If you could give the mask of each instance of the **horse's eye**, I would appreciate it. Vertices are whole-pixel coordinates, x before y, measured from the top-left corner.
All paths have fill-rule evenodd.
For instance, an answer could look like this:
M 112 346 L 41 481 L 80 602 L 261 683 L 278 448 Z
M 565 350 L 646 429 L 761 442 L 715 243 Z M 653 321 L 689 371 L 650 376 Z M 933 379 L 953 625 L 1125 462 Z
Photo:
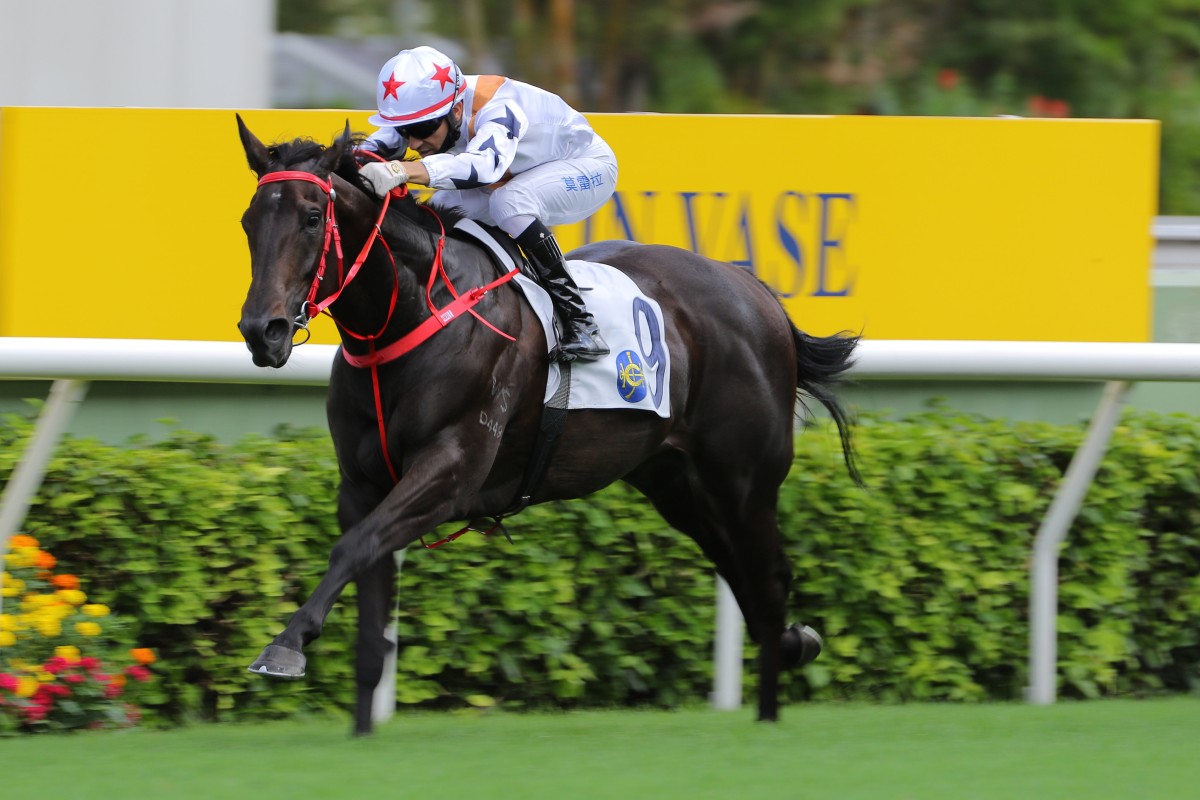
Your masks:
M 321 227 L 322 221 L 322 215 L 317 211 L 311 211 L 306 220 L 306 228 L 310 231 L 316 231 Z

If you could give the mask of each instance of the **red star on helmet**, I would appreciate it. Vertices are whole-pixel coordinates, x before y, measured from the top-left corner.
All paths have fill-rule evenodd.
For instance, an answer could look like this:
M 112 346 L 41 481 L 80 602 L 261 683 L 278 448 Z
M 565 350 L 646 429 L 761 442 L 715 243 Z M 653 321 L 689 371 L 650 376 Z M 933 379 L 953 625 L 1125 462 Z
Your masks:
M 397 90 L 404 82 L 395 80 L 394 74 L 387 80 L 382 83 L 385 89 L 384 98 L 391 97 L 398 99 Z
M 444 89 L 447 83 L 453 83 L 456 81 L 450 76 L 451 65 L 440 66 L 435 64 L 435 69 L 434 74 L 430 76 L 430 80 L 435 80 L 441 83 L 441 89 Z

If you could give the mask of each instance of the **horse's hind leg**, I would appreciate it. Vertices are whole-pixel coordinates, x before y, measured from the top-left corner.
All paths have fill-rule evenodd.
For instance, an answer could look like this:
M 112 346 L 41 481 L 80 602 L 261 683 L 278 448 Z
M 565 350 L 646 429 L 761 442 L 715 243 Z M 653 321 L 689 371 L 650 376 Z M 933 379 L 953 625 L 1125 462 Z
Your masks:
M 625 476 L 624 480 L 646 496 L 669 525 L 692 538 L 714 565 L 718 573 L 728 584 L 741 605 L 742 601 L 742 586 L 735 567 L 734 555 L 727 535 L 691 461 L 682 452 L 672 451 L 661 455 Z
M 754 508 L 752 504 L 741 512 L 733 512 L 740 518 L 732 523 L 734 555 L 738 570 L 746 588 L 742 609 L 753 638 L 759 646 L 759 675 L 758 720 L 769 721 L 778 719 L 778 690 L 779 674 L 782 664 L 782 636 L 785 628 L 786 602 L 791 579 L 791 572 L 784 557 L 778 531 L 773 496 L 769 504 Z
M 790 630 L 785 631 L 786 600 L 792 578 L 784 555 L 776 521 L 777 486 L 766 480 L 753 481 L 747 476 L 732 478 L 723 460 L 700 470 L 692 460 L 679 453 L 649 463 L 625 478 L 652 501 L 669 525 L 693 537 L 729 585 L 743 613 L 751 639 L 760 646 L 759 720 L 775 720 L 778 716 L 778 673 L 788 659 L 784 654 Z
M 356 578 L 358 618 L 355 668 L 356 696 L 354 719 L 354 735 L 365 735 L 372 732 L 374 693 L 382 677 L 383 665 L 393 645 L 384 635 L 395 605 L 397 565 L 393 555 L 389 554 L 381 558 Z

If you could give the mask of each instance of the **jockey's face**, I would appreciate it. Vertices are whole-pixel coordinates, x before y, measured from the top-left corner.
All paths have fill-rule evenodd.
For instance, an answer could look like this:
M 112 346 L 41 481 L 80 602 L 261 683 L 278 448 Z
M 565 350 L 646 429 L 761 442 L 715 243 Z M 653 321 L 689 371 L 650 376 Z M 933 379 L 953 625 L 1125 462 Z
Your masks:
M 461 121 L 462 111 L 462 104 L 458 103 L 452 110 L 450 114 L 429 122 L 437 124 L 430 130 L 427 126 L 415 125 L 410 129 L 402 130 L 402 134 L 406 135 L 408 147 L 419 153 L 421 157 L 425 157 L 442 152 L 446 138 L 449 134 L 448 117 L 452 115 L 456 122 Z

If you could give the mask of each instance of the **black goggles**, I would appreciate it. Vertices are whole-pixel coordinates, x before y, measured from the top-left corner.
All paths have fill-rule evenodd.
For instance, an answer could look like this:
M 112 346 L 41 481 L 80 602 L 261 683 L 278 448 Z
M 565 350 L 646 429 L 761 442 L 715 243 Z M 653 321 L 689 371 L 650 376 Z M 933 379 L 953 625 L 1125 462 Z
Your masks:
M 411 138 L 422 139 L 426 139 L 433 135 L 440 127 L 445 117 L 438 117 L 438 118 L 422 121 L 398 128 L 398 133 L 406 140 Z

